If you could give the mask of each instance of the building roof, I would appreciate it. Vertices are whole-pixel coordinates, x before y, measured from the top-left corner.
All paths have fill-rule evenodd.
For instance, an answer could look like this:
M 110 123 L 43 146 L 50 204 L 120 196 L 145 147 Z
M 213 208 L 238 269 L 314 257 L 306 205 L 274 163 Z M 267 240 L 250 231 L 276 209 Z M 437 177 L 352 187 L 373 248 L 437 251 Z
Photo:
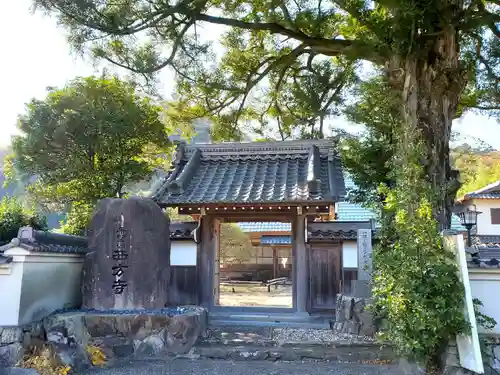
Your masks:
M 306 140 L 301 141 L 265 142 L 179 145 L 173 169 L 157 191 L 153 193 L 152 198 L 163 206 L 197 205 L 208 204 L 257 204 L 322 202 L 333 203 L 343 199 L 345 190 L 340 160 L 332 140 Z
M 493 258 L 500 260 L 500 235 L 495 236 L 491 235 L 476 235 L 472 237 L 473 244 L 479 251 L 481 260 L 489 260 Z
M 278 236 L 270 235 L 264 235 L 262 236 L 261 237 L 261 242 L 260 240 L 261 245 L 291 245 L 292 241 L 292 237 L 290 236 L 282 236 L 276 235 Z
M 197 222 L 170 222 L 170 240 L 182 240 L 193 239 L 193 231 L 197 228 L 198 224 Z
M 30 251 L 39 252 L 66 253 L 85 254 L 88 250 L 88 241 L 86 237 L 75 236 L 50 232 L 46 231 L 36 230 L 30 227 L 23 227 L 19 229 L 18 236 L 9 243 L 1 247 L 0 252 L 1 252 L 14 247 L 20 247 Z
M 319 241 L 342 240 L 357 240 L 358 229 L 375 229 L 372 221 L 345 221 L 347 222 L 339 221 L 332 221 L 328 222 L 317 222 L 309 223 L 307 230 L 308 231 L 307 235 L 308 241 Z
M 345 222 L 365 222 L 371 220 L 376 219 L 377 215 L 374 211 L 357 204 L 346 201 L 336 203 L 336 211 L 338 220 Z M 243 232 L 287 232 L 291 231 L 291 224 L 284 222 L 242 222 L 237 223 Z M 466 229 L 461 225 L 459 217 L 452 214 L 451 229 L 459 231 L 463 231 Z M 344 173 L 345 188 L 347 192 L 355 188 L 355 184 L 349 174 Z
M 490 184 L 480 189 L 467 193 L 462 197 L 457 200 L 460 202 L 462 202 L 473 199 L 500 199 L 500 180 Z
M 242 231 L 247 233 L 250 232 L 291 232 L 291 223 L 285 222 L 239 222 L 238 225 Z

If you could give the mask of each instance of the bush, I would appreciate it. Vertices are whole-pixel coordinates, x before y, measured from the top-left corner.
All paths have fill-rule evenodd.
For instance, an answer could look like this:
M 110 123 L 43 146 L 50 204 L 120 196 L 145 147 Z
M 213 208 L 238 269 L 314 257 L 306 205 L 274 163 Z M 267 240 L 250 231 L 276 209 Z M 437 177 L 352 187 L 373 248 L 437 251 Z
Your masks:
M 63 233 L 73 235 L 79 235 L 83 236 L 88 234 L 88 228 L 90 221 L 92 217 L 95 206 L 92 204 L 77 202 L 72 204 L 72 206 L 69 212 L 66 217 L 66 221 L 61 223 L 61 229 Z
M 20 228 L 24 226 L 29 226 L 39 230 L 47 230 L 47 224 L 46 217 L 37 213 L 33 210 L 26 207 L 16 198 L 12 197 L 3 197 L 0 203 L 0 245 L 6 244 L 16 237 Z

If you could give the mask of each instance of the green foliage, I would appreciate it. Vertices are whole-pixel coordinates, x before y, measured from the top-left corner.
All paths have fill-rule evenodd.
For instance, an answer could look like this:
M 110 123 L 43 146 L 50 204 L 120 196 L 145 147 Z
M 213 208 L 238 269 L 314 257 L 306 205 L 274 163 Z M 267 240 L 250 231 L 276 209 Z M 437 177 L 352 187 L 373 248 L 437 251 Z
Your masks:
M 71 204 L 71 208 L 66 216 L 66 220 L 63 222 L 61 222 L 61 231 L 66 234 L 75 235 L 87 235 L 88 227 L 90 223 L 93 213 L 95 206 L 90 203 L 79 202 L 75 202 Z
M 357 188 L 350 192 L 350 199 L 358 203 L 364 204 L 381 210 L 381 203 L 387 198 L 379 190 L 379 186 L 394 187 L 394 177 L 391 173 L 391 163 L 395 150 L 395 139 L 392 134 L 399 132 L 403 126 L 399 93 L 392 89 L 384 78 L 376 77 L 361 84 L 356 92 L 357 98 L 355 103 L 347 107 L 345 112 L 348 119 L 353 122 L 365 125 L 366 130 L 361 137 L 353 137 L 343 140 L 341 154 L 344 166 L 350 173 Z
M 223 223 L 220 227 L 220 252 L 221 262 L 227 264 L 242 263 L 251 260 L 255 255 L 256 248 L 252 244 L 249 236 L 242 231 L 237 224 L 231 223 Z
M 481 300 L 474 298 L 473 301 L 474 310 L 477 324 L 486 330 L 490 330 L 494 328 L 495 327 L 497 323 L 495 319 L 484 314 L 480 311 L 480 308 L 484 306 Z
M 44 100 L 33 100 L 27 105 L 26 113 L 19 118 L 19 128 L 21 135 L 13 138 L 13 169 L 24 175 L 37 176 L 36 183 L 30 187 L 40 202 L 68 204 L 72 202 L 94 202 L 105 197 L 125 196 L 124 186 L 128 183 L 138 181 L 150 176 L 154 167 L 160 167 L 163 163 L 162 155 L 169 152 L 171 147 L 165 126 L 160 119 L 162 108 L 153 104 L 150 100 L 140 95 L 133 84 L 110 77 L 99 77 L 77 78 L 61 89 L 51 89 Z
M 0 203 L 0 245 L 7 243 L 17 236 L 19 228 L 27 225 L 39 230 L 46 230 L 47 228 L 46 218 L 43 216 L 36 213 L 32 210 L 23 206 L 19 200 L 15 198 L 3 197 Z
M 208 117 L 215 122 L 214 139 L 240 139 L 243 131 L 253 128 L 266 134 L 272 128 L 275 136 L 286 137 L 290 126 L 302 126 L 307 136 L 318 136 L 310 131 L 311 122 L 315 122 L 315 133 L 321 129 L 321 117 L 336 112 L 349 86 L 356 82 L 352 73 L 359 61 L 369 62 L 379 67 L 391 65 L 396 69 L 406 70 L 405 59 L 414 59 L 434 65 L 460 57 L 460 68 L 451 74 L 462 75 L 462 67 L 466 68 L 468 83 L 464 100 L 456 109 L 460 113 L 471 107 L 498 110 L 500 106 L 498 85 L 499 69 L 499 4 L 497 0 L 481 1 L 436 0 L 417 2 L 412 0 L 384 1 L 335 0 L 327 3 L 317 0 L 287 0 L 279 2 L 210 0 L 199 2 L 181 0 L 174 4 L 159 0 L 131 0 L 123 3 L 75 0 L 34 0 L 36 5 L 55 15 L 68 31 L 72 46 L 78 50 L 92 50 L 94 57 L 126 68 L 139 77 L 155 82 L 156 73 L 170 66 L 176 73 L 176 96 L 177 116 L 187 122 L 194 118 Z M 454 93 L 462 92 L 465 81 L 454 87 Z M 292 105 L 285 107 L 290 96 Z M 149 38 L 136 38 L 146 33 Z M 287 123 L 293 118 L 297 124 Z M 440 49 L 445 44 L 451 48 Z M 438 56 L 442 52 L 447 56 Z
M 400 354 L 425 364 L 427 371 L 442 370 L 442 355 L 448 344 L 457 334 L 466 332 L 469 328 L 464 317 L 463 308 L 464 291 L 458 275 L 458 269 L 453 252 L 446 247 L 438 230 L 438 225 L 434 215 L 432 201 L 438 196 L 426 182 L 423 168 L 419 160 L 424 150 L 411 134 L 404 136 L 415 147 L 401 149 L 396 152 L 392 161 L 395 186 L 385 191 L 384 216 L 392 219 L 383 222 L 381 242 L 374 251 L 374 292 L 376 310 L 388 318 L 389 324 L 388 330 L 384 333 L 387 339 L 394 343 Z
M 462 149 L 454 152 L 454 164 L 461 172 L 461 179 L 463 184 L 458 193 L 459 198 L 465 194 L 487 186 L 489 184 L 500 180 L 500 154 L 497 152 L 479 153 Z

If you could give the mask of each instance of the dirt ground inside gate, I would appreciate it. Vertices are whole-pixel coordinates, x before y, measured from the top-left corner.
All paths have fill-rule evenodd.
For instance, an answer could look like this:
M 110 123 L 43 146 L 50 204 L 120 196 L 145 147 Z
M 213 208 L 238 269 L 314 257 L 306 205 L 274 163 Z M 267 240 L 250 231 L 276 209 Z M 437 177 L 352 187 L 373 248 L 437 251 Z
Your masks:
M 293 304 L 292 291 L 292 285 L 279 285 L 277 289 L 272 285 L 269 292 L 267 286 L 255 284 L 234 284 L 232 285 L 220 285 L 220 306 L 253 306 L 280 307 L 291 308 Z

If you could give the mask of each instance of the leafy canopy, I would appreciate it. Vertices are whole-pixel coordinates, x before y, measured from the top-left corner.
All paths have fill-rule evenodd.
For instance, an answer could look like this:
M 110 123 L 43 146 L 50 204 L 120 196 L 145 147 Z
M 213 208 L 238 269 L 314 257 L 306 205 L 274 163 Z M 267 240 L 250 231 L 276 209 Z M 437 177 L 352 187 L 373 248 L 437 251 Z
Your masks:
M 359 60 L 367 61 L 379 67 L 390 66 L 404 69 L 404 59 L 410 57 L 433 63 L 444 48 L 439 47 L 447 42 L 449 56 L 460 54 L 461 66 L 449 74 L 468 78 L 467 103 L 483 109 L 499 109 L 498 93 L 500 57 L 499 0 L 440 0 L 420 1 L 311 0 L 260 1 L 252 0 L 140 0 L 104 2 L 96 0 L 35 0 L 35 4 L 58 17 L 69 33 L 69 40 L 76 49 L 91 52 L 95 57 L 126 68 L 151 81 L 157 72 L 169 66 L 176 74 L 176 101 L 170 105 L 176 108 L 176 119 L 188 123 L 194 118 L 207 117 L 215 122 L 214 135 L 217 139 L 240 139 L 246 126 L 265 136 L 270 127 L 283 138 L 288 136 L 292 122 L 307 136 L 322 135 L 321 118 L 342 102 L 341 94 L 355 81 L 353 74 Z M 441 36 L 451 30 L 453 39 L 446 41 Z M 290 108 L 284 106 L 291 99 Z
M 138 181 L 151 175 L 153 168 L 161 166 L 163 162 L 161 155 L 169 152 L 170 144 L 165 126 L 160 117 L 163 109 L 137 93 L 133 84 L 110 77 L 99 77 L 77 78 L 61 89 L 52 88 L 44 100 L 32 100 L 27 106 L 25 114 L 19 117 L 19 128 L 21 135 L 14 137 L 12 142 L 13 154 L 11 171 L 17 171 L 24 175 L 37 177 L 33 190 L 40 198 L 53 203 L 94 202 L 105 197 L 122 196 L 126 193 L 123 189 L 127 183 Z

